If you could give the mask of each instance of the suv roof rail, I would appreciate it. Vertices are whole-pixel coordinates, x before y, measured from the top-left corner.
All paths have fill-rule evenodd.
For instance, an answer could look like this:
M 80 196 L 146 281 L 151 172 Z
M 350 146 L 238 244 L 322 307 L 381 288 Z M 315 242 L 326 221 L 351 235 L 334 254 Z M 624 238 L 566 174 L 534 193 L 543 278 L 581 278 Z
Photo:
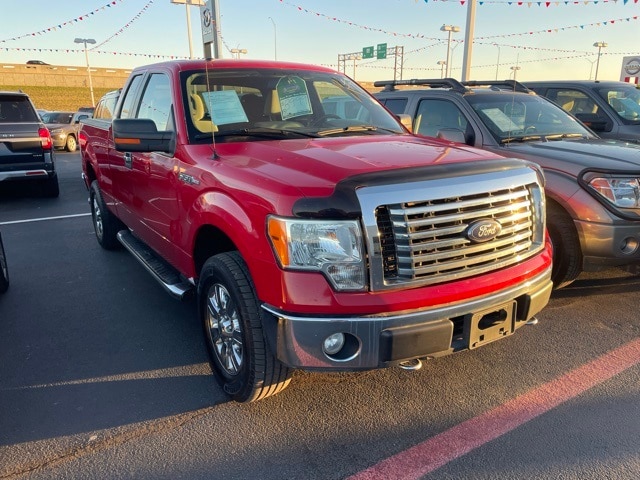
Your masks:
M 500 86 L 507 87 L 514 91 L 525 93 L 532 93 L 534 92 L 521 83 L 515 80 L 508 79 L 506 80 L 495 80 L 479 81 L 481 80 L 466 81 L 462 82 L 463 85 L 468 87 L 489 86 Z
M 449 88 L 460 93 L 465 93 L 469 90 L 464 85 L 457 80 L 452 78 L 443 78 L 441 79 L 421 79 L 399 80 L 377 81 L 373 82 L 375 87 L 384 87 L 384 91 L 395 91 L 395 86 L 404 85 L 408 85 L 429 86 L 435 88 Z

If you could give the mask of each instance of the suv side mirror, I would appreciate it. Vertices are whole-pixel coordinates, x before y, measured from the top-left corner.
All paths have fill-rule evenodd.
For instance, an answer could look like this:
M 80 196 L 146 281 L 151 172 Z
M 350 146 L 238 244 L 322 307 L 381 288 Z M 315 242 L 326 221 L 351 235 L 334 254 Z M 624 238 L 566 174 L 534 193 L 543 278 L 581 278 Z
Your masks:
M 461 143 L 466 143 L 466 139 L 467 140 L 463 131 L 459 129 L 455 128 L 442 128 L 437 131 L 436 138 L 447 140 L 452 142 Z
M 413 127 L 413 123 L 412 118 L 410 115 L 406 114 L 398 114 L 396 116 L 402 125 L 410 131 L 408 132 L 412 132 Z

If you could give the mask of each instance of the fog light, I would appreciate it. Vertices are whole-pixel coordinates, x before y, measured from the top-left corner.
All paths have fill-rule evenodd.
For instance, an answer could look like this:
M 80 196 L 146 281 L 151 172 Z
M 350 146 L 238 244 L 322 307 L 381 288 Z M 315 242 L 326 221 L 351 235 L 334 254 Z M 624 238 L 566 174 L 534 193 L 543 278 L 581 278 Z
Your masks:
M 323 349 L 326 354 L 330 355 L 334 355 L 340 351 L 343 347 L 345 342 L 345 337 L 343 333 L 334 333 L 326 338 L 323 343 Z
M 620 247 L 623 254 L 633 254 L 638 250 L 639 244 L 638 240 L 632 237 L 627 237 L 622 242 Z

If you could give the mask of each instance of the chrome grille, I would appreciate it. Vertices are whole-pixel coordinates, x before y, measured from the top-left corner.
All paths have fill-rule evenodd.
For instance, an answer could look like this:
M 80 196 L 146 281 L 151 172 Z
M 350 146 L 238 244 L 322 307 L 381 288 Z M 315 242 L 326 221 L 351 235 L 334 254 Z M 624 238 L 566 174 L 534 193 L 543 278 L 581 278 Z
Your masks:
M 438 181 L 416 183 L 402 190 L 400 186 L 389 187 L 383 194 L 374 195 L 376 189 L 359 194 L 362 202 L 378 201 L 373 207 L 372 221 L 375 225 L 366 225 L 369 245 L 373 252 L 370 264 L 370 271 L 373 289 L 396 288 L 400 286 L 434 284 L 469 277 L 518 263 L 541 249 L 544 238 L 543 194 L 540 185 L 528 175 L 528 183 L 507 182 L 478 178 L 477 182 L 470 177 L 461 185 L 449 178 L 448 184 Z M 495 238 L 482 242 L 470 239 L 469 229 L 474 222 L 499 222 L 501 229 Z M 415 196 L 426 192 L 432 193 L 431 198 L 416 200 Z M 458 190 L 469 192 L 461 196 L 442 196 Z M 390 200 L 395 196 L 402 201 L 397 203 L 379 203 L 381 199 Z

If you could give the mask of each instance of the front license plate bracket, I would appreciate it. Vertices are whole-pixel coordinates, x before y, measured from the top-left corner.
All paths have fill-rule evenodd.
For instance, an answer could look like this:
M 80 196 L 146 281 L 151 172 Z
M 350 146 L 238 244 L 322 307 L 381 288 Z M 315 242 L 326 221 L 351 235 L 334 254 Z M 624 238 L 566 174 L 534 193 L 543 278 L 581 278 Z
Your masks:
M 469 349 L 474 349 L 491 342 L 512 334 L 514 331 L 514 323 L 516 307 L 516 301 L 511 301 L 486 310 L 465 316 L 464 321 L 463 333 L 465 342 Z

